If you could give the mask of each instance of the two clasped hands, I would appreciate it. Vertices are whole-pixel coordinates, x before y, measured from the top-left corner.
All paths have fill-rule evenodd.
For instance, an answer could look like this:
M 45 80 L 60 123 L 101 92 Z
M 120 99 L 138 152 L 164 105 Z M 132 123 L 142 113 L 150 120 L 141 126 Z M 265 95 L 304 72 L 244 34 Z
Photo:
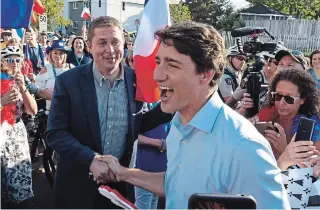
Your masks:
M 117 158 L 111 155 L 96 155 L 93 160 L 90 166 L 90 171 L 93 177 L 94 181 L 98 184 L 104 184 L 110 182 L 118 182 L 123 181 L 123 175 L 127 168 L 121 166 Z

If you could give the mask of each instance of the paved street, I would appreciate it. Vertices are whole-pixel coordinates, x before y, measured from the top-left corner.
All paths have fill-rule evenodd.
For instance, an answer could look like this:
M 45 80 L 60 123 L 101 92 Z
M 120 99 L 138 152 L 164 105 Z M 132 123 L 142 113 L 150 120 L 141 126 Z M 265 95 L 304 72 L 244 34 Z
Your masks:
M 51 209 L 55 208 L 53 200 L 53 195 L 52 190 L 47 180 L 43 169 L 42 168 L 42 153 L 40 153 L 39 160 L 35 163 L 33 165 L 33 171 L 32 175 L 33 181 L 33 188 L 35 197 L 34 198 L 34 208 L 37 209 Z

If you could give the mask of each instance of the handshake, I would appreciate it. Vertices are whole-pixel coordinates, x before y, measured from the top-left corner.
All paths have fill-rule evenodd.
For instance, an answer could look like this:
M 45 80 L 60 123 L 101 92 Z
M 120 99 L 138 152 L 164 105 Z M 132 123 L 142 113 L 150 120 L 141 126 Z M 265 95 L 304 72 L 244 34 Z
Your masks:
M 90 166 L 90 171 L 93 176 L 94 181 L 98 184 L 104 184 L 110 182 L 118 182 L 123 181 L 123 174 L 126 170 L 128 168 L 122 167 L 118 161 L 118 159 L 113 156 L 109 155 L 96 155 L 93 160 Z

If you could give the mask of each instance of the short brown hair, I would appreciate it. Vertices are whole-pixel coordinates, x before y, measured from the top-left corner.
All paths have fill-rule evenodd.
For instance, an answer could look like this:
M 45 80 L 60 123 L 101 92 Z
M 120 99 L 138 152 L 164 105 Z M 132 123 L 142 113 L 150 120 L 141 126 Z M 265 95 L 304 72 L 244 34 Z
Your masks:
M 21 48 L 21 45 L 16 38 L 13 38 L 11 39 L 7 42 L 6 47 L 9 47 L 7 46 L 12 45 L 17 46 Z
M 97 28 L 109 27 L 114 26 L 118 27 L 122 32 L 123 30 L 121 24 L 118 20 L 112 17 L 108 16 L 102 16 L 93 20 L 89 26 L 88 31 L 87 37 L 87 41 L 91 42 L 94 36 L 94 29 Z
M 209 84 L 213 87 L 216 87 L 224 71 L 225 65 L 224 48 L 225 50 L 224 40 L 215 28 L 209 25 L 195 22 L 191 21 L 180 23 L 164 29 L 159 30 L 155 33 L 155 37 L 165 45 L 170 45 L 170 41 L 171 41 L 176 50 L 180 53 L 191 57 L 192 61 L 196 64 L 196 71 L 200 73 L 212 70 L 215 72 L 212 82 Z

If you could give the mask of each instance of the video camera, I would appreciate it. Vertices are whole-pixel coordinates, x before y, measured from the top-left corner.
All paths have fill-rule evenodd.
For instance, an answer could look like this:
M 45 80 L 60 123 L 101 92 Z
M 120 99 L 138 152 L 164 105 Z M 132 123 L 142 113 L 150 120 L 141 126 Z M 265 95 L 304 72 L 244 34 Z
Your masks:
M 246 89 L 252 99 L 254 103 L 254 107 L 247 111 L 249 116 L 250 117 L 254 116 L 259 110 L 260 91 L 262 83 L 264 82 L 261 73 L 260 73 L 265 63 L 264 57 L 259 55 L 258 54 L 264 51 L 273 52 L 276 48 L 277 44 L 272 42 L 263 43 L 259 40 L 258 36 L 265 33 L 269 35 L 272 40 L 276 39 L 265 29 L 260 27 L 242 27 L 244 28 L 239 28 L 231 30 L 231 36 L 236 37 L 250 36 L 251 38 L 250 40 L 244 43 L 241 50 L 241 42 L 240 38 L 237 38 L 237 43 L 238 49 L 243 51 L 242 53 L 246 54 L 249 60 L 254 60 L 254 63 L 246 65 L 248 66 L 244 74 L 240 85 L 242 89 Z

